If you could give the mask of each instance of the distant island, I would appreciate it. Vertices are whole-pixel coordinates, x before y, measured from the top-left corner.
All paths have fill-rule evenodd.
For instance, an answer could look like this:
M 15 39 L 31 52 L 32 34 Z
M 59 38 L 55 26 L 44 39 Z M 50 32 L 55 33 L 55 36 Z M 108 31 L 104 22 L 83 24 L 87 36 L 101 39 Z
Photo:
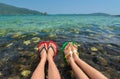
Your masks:
M 43 15 L 48 15 L 46 14 L 48 13 L 44 12 L 45 13 L 37 11 L 24 8 L 21 8 L 10 5 L 2 3 L 0 3 L 0 15 L 17 15 L 21 14 L 19 15 L 24 14 L 34 14 L 32 15 L 36 14 Z
M 88 14 L 55 14 L 58 15 L 64 15 L 68 16 L 66 15 L 70 16 L 74 15 L 72 16 L 76 15 L 80 16 L 78 15 L 83 16 L 112 16 L 110 14 L 102 13 L 92 13 Z
M 115 15 L 116 17 L 120 17 L 120 15 Z

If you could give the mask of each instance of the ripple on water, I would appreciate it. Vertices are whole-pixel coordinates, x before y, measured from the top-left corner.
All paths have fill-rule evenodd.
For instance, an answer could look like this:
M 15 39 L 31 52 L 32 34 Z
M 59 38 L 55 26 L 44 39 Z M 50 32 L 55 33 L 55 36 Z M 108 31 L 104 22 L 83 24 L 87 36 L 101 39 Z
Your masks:
M 109 78 L 120 78 L 119 73 L 120 65 L 119 67 L 120 59 L 120 41 L 119 43 L 120 34 L 119 30 L 120 28 L 119 26 L 120 20 L 119 18 L 113 19 L 112 17 L 98 16 L 100 17 L 94 16 L 45 16 L 47 17 L 41 16 L 12 16 L 10 17 L 5 15 L 2 21 L 0 21 L 0 74 L 0 78 L 20 79 L 23 78 L 30 79 L 32 73 L 36 67 L 38 63 L 38 57 L 37 46 L 39 41 L 42 41 L 47 40 L 45 41 L 53 40 L 57 42 L 59 49 L 55 62 L 61 74 L 63 79 L 74 79 L 74 76 L 72 71 L 70 67 L 65 65 L 64 61 L 63 60 L 62 51 L 60 50 L 63 43 L 67 41 L 75 41 L 79 43 L 80 44 L 79 48 L 80 58 L 82 59 L 94 67 L 102 72 Z

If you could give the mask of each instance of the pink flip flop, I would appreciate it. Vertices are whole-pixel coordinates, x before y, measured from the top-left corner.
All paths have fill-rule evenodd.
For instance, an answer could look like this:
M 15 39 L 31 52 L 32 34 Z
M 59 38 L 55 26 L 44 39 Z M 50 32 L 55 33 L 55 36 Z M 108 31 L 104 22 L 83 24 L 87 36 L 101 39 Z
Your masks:
M 40 42 L 38 46 L 38 55 L 40 59 L 42 57 L 40 55 L 42 50 L 45 49 L 47 53 L 48 44 L 48 42 L 42 41 L 44 42 Z M 41 48 L 41 46 L 44 44 L 46 44 L 47 45 L 47 49 L 45 45 Z
M 55 59 L 58 49 L 58 47 L 56 43 L 57 42 L 49 41 L 49 42 L 48 46 L 50 44 L 51 43 L 55 45 L 57 47 L 55 48 L 52 46 L 51 45 L 47 47 L 49 48 L 47 49 L 52 48 L 54 52 L 53 60 L 54 59 Z

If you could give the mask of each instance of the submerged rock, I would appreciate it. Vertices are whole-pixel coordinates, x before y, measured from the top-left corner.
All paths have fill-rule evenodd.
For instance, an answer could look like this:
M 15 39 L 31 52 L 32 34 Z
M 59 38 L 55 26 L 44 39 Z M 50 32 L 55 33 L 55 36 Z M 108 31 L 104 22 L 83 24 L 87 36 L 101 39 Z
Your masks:
M 113 45 L 109 44 L 106 46 L 113 47 L 111 46 Z
M 116 35 L 110 34 L 109 33 L 108 37 L 111 38 L 115 36 Z
M 81 32 L 79 31 L 75 31 L 76 34 L 79 34 Z
M 89 29 L 86 29 L 87 32 L 95 32 Z
M 31 35 L 35 36 L 39 34 L 38 32 L 35 32 Z
M 57 35 L 52 33 L 48 36 L 51 38 L 57 38 Z
M 91 52 L 91 56 L 95 56 L 97 54 L 95 52 Z
M 28 41 L 24 41 L 23 44 L 28 45 L 31 43 L 30 40 L 26 40 Z
M 19 71 L 21 71 L 25 69 L 25 65 L 20 64 L 19 67 Z
M 23 70 L 21 73 L 22 76 L 27 77 L 28 77 L 31 72 L 30 70 Z
M 35 47 L 34 50 L 37 51 L 38 51 L 38 47 Z
M 80 32 L 80 30 L 74 29 L 74 32 L 77 34 L 81 33 Z
M 13 35 L 12 38 L 19 38 L 21 35 L 21 33 L 17 33 Z
M 93 62 L 97 64 L 103 65 L 107 65 L 108 63 L 106 59 L 102 57 L 96 56 L 94 57 L 93 58 Z
M 0 72 L 0 77 L 3 76 L 2 72 Z
M 107 60 L 102 57 L 99 57 L 100 64 L 103 65 L 107 65 L 108 61 L 107 63 Z
M 4 30 L 0 30 L 0 36 L 2 36 L 6 33 L 5 32 Z
M 23 38 L 27 37 L 27 35 L 22 35 L 21 38 Z
M 20 77 L 19 76 L 16 76 L 7 78 L 8 79 L 20 79 Z
M 10 43 L 9 45 L 8 43 L 6 47 L 9 47 L 13 45 L 13 43 Z
M 40 38 L 38 37 L 34 37 L 30 40 L 35 43 L 36 43 L 40 41 Z
M 99 50 L 95 47 L 91 47 L 91 51 L 97 51 Z
M 41 32 L 52 32 L 52 29 L 48 28 L 46 29 L 42 29 Z

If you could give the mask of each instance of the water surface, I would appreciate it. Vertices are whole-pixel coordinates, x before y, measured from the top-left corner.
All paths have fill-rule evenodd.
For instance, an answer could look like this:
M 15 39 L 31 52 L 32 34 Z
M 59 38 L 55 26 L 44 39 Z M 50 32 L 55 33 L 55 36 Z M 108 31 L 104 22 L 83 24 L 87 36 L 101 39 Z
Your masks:
M 63 61 L 63 57 L 61 53 L 61 49 L 60 48 L 65 41 L 75 41 L 80 44 L 79 49 L 81 59 L 82 59 L 88 63 L 102 72 L 103 74 L 112 79 L 116 79 L 120 77 L 120 65 L 119 67 L 120 59 L 120 17 L 106 16 L 83 16 L 75 15 L 69 16 L 65 15 L 59 16 L 61 15 L 50 15 L 46 16 L 34 15 L 22 15 L 6 16 L 2 16 L 1 14 L 0 19 L 0 75 L 1 73 L 0 78 L 4 79 L 9 78 L 24 78 L 29 79 L 32 73 L 37 65 L 38 61 L 37 52 L 37 46 L 39 42 L 40 41 L 47 40 L 45 41 L 53 40 L 57 42 L 59 48 L 59 52 L 57 56 L 55 61 L 59 69 L 63 79 L 73 79 L 75 75 L 69 76 L 71 74 L 71 68 L 70 70 L 67 66 L 67 69 Z M 27 76 L 22 75 L 23 70 L 24 71 L 27 70 L 31 73 Z M 68 74 L 63 74 L 66 73 Z

